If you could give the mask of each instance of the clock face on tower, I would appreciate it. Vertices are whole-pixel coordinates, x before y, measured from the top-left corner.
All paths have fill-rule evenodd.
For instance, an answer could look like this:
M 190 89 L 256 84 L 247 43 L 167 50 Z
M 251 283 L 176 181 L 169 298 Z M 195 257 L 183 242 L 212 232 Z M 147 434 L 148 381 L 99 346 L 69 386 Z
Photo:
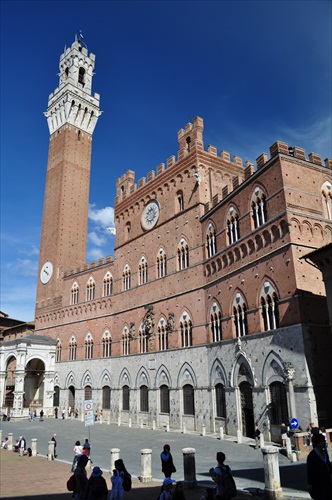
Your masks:
M 40 272 L 40 279 L 42 284 L 47 284 L 51 278 L 53 273 L 53 264 L 50 262 L 52 261 L 46 261 L 43 265 Z
M 144 207 L 142 215 L 141 222 L 143 229 L 148 230 L 154 227 L 156 224 L 158 220 L 160 212 L 160 205 L 158 201 L 156 200 L 152 200 L 147 203 L 148 204 Z

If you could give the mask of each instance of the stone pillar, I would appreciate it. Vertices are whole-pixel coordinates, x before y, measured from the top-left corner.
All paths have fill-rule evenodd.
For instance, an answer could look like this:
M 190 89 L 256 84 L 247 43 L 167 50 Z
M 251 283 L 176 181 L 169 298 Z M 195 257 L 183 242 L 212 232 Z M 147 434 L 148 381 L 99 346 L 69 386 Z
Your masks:
M 222 427 L 219 428 L 220 436 L 220 440 L 223 440 L 224 438 L 224 428 Z
M 31 443 L 32 456 L 37 456 L 37 438 L 32 438 Z
M 157 421 L 153 420 L 152 425 L 152 430 L 156 430 L 156 422 Z
M 139 420 L 139 426 L 141 430 L 143 427 L 143 418 L 140 417 Z
M 49 441 L 48 444 L 48 461 L 50 461 L 54 460 L 54 445 L 55 445 L 54 441 Z
M 296 418 L 296 409 L 294 392 L 294 388 L 293 383 L 295 376 L 295 370 L 291 363 L 289 362 L 284 362 L 284 371 L 286 378 L 288 382 L 289 396 L 289 405 L 291 418 Z
M 238 429 L 237 432 L 237 443 L 241 444 L 242 442 L 242 434 L 241 430 Z
M 204 423 L 202 426 L 202 436 L 205 437 L 206 435 L 206 426 Z
M 121 415 L 119 415 L 118 418 L 118 426 L 121 426 Z
M 14 450 L 13 449 L 13 433 L 8 433 L 8 444 L 7 449 L 10 451 Z
M 267 446 L 262 449 L 263 457 L 264 472 L 265 482 L 265 498 L 268 500 L 277 500 L 282 498 L 282 490 L 280 482 L 279 465 L 278 461 L 278 457 L 279 449 L 273 446 Z
M 194 489 L 197 485 L 196 477 L 195 460 L 195 454 L 196 450 L 193 448 L 184 448 L 182 451 L 183 455 L 184 475 L 184 489 Z
M 110 470 L 111 474 L 113 474 L 114 466 L 115 461 L 119 459 L 120 457 L 120 449 L 118 448 L 113 448 L 111 450 L 110 448 L 111 458 Z
M 151 482 L 152 478 L 151 460 L 152 450 L 150 449 L 142 449 L 141 452 L 141 473 L 140 480 L 142 483 L 146 483 Z
M 264 443 L 264 436 L 263 432 L 261 432 L 259 438 L 260 442 L 260 446 L 261 450 L 263 448 L 265 444 Z
M 183 427 L 182 430 L 183 434 L 186 434 L 186 427 L 185 423 L 183 423 Z
M 132 426 L 132 418 L 129 418 L 128 423 L 128 427 L 131 428 Z
M 169 422 L 167 422 L 166 427 L 166 432 L 170 432 L 170 427 Z

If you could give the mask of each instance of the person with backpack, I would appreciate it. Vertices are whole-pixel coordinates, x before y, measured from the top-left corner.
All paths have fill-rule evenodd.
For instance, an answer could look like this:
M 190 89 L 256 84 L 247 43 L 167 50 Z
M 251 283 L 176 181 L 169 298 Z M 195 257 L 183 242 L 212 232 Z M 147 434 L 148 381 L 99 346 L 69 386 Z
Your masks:
M 112 487 L 110 498 L 110 500 L 122 500 L 124 496 L 124 491 L 131 491 L 131 476 L 127 470 L 124 464 L 122 459 L 119 459 L 114 462 L 114 467 L 113 474 L 110 479 L 111 479 Z
M 226 458 L 225 454 L 222 452 L 217 452 L 216 457 L 218 463 L 217 467 L 210 469 L 210 473 L 213 480 L 216 484 L 216 500 L 229 500 L 236 496 L 236 487 L 235 483 L 230 467 L 224 463 Z
M 74 496 L 75 500 L 84 500 L 88 481 L 87 477 L 86 466 L 88 462 L 88 457 L 82 455 L 77 462 L 77 465 L 74 474 Z
M 105 480 L 102 476 L 103 472 L 97 465 L 93 469 L 86 488 L 85 500 L 107 500 L 108 496 L 108 490 L 107 485 Z

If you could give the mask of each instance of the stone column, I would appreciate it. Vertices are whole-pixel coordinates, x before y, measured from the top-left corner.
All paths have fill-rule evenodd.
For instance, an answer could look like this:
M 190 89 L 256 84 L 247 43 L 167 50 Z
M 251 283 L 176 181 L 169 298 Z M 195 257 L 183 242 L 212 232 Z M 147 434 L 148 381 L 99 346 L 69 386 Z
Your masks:
M 48 444 L 48 461 L 50 461 L 54 460 L 54 445 L 55 445 L 54 441 L 49 441 Z
M 166 424 L 166 432 L 170 432 L 170 425 L 168 421 Z
M 202 432 L 201 434 L 204 438 L 206 435 L 206 426 L 204 423 L 202 426 Z
M 196 477 L 195 460 L 195 454 L 196 450 L 193 448 L 185 448 L 181 450 L 183 454 L 184 476 L 184 489 L 194 489 L 197 485 Z
M 129 418 L 128 421 L 128 427 L 131 428 L 132 426 L 132 418 Z
M 279 448 L 272 446 L 267 446 L 262 449 L 263 457 L 264 472 L 265 482 L 265 498 L 268 500 L 276 500 L 281 499 L 283 495 L 280 480 L 279 467 L 278 458 Z
M 242 435 L 242 431 L 238 429 L 237 432 L 237 443 L 241 444 L 243 440 L 242 437 L 243 437 Z
M 261 450 L 263 448 L 265 444 L 264 443 L 264 436 L 263 432 L 261 432 L 259 438 L 260 442 L 260 446 Z
M 152 450 L 150 449 L 142 449 L 141 452 L 141 472 L 140 481 L 144 483 L 146 483 L 151 482 L 152 478 L 151 460 Z
M 222 427 L 219 428 L 220 436 L 220 440 L 223 440 L 224 438 L 224 428 Z
M 111 463 L 110 468 L 111 474 L 113 474 L 114 466 L 115 461 L 119 459 L 120 457 L 120 449 L 118 448 L 113 448 L 110 450 L 111 456 Z
M 37 438 L 32 438 L 31 443 L 32 456 L 37 456 Z
M 8 444 L 7 449 L 10 451 L 14 450 L 13 449 L 13 433 L 8 433 Z
M 294 388 L 293 383 L 295 376 L 295 370 L 291 363 L 289 362 L 284 362 L 284 371 L 287 381 L 288 381 L 289 397 L 290 414 L 292 418 L 296 418 L 296 408 L 295 403 Z

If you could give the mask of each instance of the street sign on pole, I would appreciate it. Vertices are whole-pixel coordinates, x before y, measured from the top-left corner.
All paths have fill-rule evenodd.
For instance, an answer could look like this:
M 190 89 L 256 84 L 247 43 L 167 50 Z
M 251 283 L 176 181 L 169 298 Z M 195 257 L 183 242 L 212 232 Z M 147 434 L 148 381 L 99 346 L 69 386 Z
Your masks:
M 93 400 L 85 400 L 84 403 L 84 418 L 85 426 L 89 426 L 94 425 L 94 419 L 93 404 Z
M 290 427 L 294 430 L 298 428 L 299 426 L 298 420 L 296 418 L 292 418 L 290 421 Z

